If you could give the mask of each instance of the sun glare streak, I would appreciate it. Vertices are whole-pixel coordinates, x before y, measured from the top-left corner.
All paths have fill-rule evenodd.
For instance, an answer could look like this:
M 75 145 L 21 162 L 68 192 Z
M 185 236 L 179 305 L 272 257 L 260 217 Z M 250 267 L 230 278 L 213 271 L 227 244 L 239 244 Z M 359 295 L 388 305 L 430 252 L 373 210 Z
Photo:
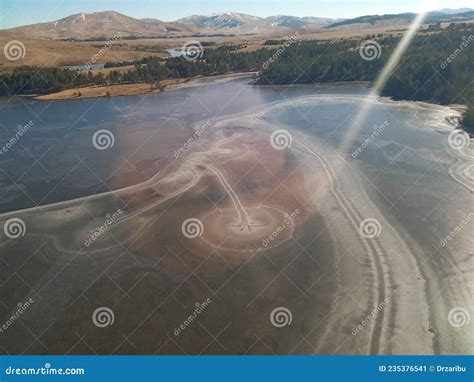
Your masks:
M 373 88 L 367 97 L 363 102 L 361 109 L 354 119 L 352 124 L 347 133 L 346 137 L 341 145 L 341 152 L 344 152 L 352 142 L 366 120 L 369 113 L 373 105 L 379 96 L 380 92 L 383 88 L 411 42 L 426 16 L 428 12 L 424 11 L 425 12 L 419 13 L 408 29 L 405 33 L 376 80 Z

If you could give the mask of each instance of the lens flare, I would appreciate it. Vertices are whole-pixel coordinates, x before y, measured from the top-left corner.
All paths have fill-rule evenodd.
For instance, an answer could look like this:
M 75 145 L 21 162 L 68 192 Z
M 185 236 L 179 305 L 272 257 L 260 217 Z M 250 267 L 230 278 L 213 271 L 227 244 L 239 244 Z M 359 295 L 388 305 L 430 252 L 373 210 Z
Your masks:
M 376 80 L 373 88 L 364 100 L 361 108 L 348 131 L 346 136 L 341 145 L 341 152 L 345 152 L 351 144 L 366 120 L 369 113 L 373 105 L 377 100 L 381 91 L 385 85 L 415 36 L 417 31 L 421 25 L 427 14 L 425 10 L 424 12 L 419 13 L 408 29 L 405 33 Z M 432 6 L 432 2 L 427 2 L 431 4 Z

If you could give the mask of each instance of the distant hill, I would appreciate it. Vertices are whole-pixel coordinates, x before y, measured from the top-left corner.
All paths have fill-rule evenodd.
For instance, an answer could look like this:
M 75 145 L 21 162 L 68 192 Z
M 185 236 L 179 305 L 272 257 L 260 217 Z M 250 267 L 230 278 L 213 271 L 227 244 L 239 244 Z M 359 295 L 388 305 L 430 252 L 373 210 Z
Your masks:
M 167 22 L 152 18 L 138 19 L 112 11 L 75 14 L 55 21 L 13 28 L 8 30 L 19 36 L 24 36 L 55 40 L 85 40 L 109 37 L 119 34 L 123 37 L 135 38 L 146 37 L 156 37 L 198 34 L 239 34 L 262 33 L 291 29 L 308 28 L 319 28 L 339 20 L 314 17 L 298 17 L 281 15 L 264 18 L 238 13 L 222 13 L 205 16 L 197 15 L 187 17 L 171 22 Z
M 411 22 L 417 15 L 413 13 L 409 13 L 363 16 L 347 20 L 316 17 L 299 17 L 287 15 L 277 15 L 264 18 L 241 13 L 229 12 L 207 15 L 196 15 L 187 17 L 171 22 L 167 22 L 152 18 L 137 19 L 114 11 L 106 11 L 93 13 L 80 13 L 69 16 L 56 21 L 18 27 L 5 30 L 19 38 L 36 38 L 52 40 L 72 40 L 76 41 L 93 40 L 101 40 L 118 35 L 124 39 L 163 37 L 210 35 L 233 35 L 258 34 L 276 32 L 289 32 L 293 30 L 311 31 L 322 28 L 333 28 L 341 26 L 350 26 L 354 24 L 369 24 L 388 23 L 394 25 Z M 454 21 L 474 19 L 474 10 L 466 8 L 456 10 L 446 9 L 429 13 L 426 21 L 430 23 L 446 21 Z
M 194 15 L 177 20 L 177 23 L 191 27 L 195 29 L 221 31 L 237 29 L 245 30 L 249 31 L 260 28 L 264 26 L 264 19 L 254 16 L 238 13 L 220 13 L 207 16 L 201 15 Z
M 316 28 L 330 24 L 337 21 L 329 18 L 307 17 L 300 17 L 284 15 L 280 15 L 263 18 L 245 14 L 244 13 L 220 13 L 207 16 L 199 15 L 195 15 L 177 20 L 176 22 L 187 27 L 203 31 L 230 31 L 233 33 L 246 33 L 269 32 L 277 30 L 287 29 Z
M 10 29 L 9 31 L 19 34 L 23 34 L 32 37 L 51 39 L 86 39 L 94 37 L 99 37 L 112 36 L 120 33 L 121 36 L 141 36 L 166 34 L 171 30 L 178 32 L 191 32 L 186 30 L 185 26 L 174 23 L 169 23 L 154 19 L 137 19 L 112 11 L 103 11 L 105 12 L 87 13 L 81 13 L 72 15 L 56 21 L 25 26 Z
M 327 26 L 327 28 L 333 28 L 341 26 L 356 24 L 369 24 L 374 25 L 380 23 L 389 22 L 394 24 L 401 23 L 405 23 L 413 21 L 418 14 L 412 13 L 402 13 L 400 14 L 370 15 L 358 17 L 353 19 L 349 19 L 333 23 Z M 438 11 L 429 12 L 425 20 L 426 23 L 448 22 L 468 20 L 474 20 L 474 10 L 467 8 L 463 8 L 458 10 L 446 9 Z
M 447 14 L 456 14 L 470 12 L 470 11 L 474 11 L 474 9 L 470 8 L 463 8 L 455 9 L 445 8 L 438 11 L 431 12 L 431 13 L 435 13 L 437 12 Z
M 342 19 L 338 19 L 336 20 L 328 18 L 314 17 L 300 17 L 284 15 L 278 15 L 276 16 L 272 16 L 265 18 L 266 21 L 271 23 L 272 26 L 277 26 L 293 28 L 308 28 L 325 26 L 338 21 L 342 21 Z

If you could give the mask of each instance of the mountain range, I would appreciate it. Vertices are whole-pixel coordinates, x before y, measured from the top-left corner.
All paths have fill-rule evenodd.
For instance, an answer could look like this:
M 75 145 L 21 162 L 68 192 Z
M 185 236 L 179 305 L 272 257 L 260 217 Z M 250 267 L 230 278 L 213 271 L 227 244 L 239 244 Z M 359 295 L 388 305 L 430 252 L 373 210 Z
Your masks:
M 345 25 L 362 24 L 392 23 L 403 22 L 408 23 L 412 21 L 416 18 L 417 14 L 413 13 L 402 13 L 400 14 L 370 15 L 358 17 L 353 19 L 338 21 L 326 26 L 329 28 L 333 28 Z M 474 9 L 462 8 L 457 10 L 449 9 L 442 9 L 444 10 L 430 12 L 426 15 L 425 22 L 429 24 L 441 22 L 465 21 L 474 19 Z
M 405 13 L 394 15 L 384 15 L 364 16 L 348 20 L 317 17 L 300 17 L 284 15 L 271 16 L 265 18 L 239 13 L 230 12 L 208 15 L 196 15 L 183 18 L 171 22 L 167 22 L 152 18 L 138 19 L 113 11 L 74 14 L 56 21 L 36 24 L 13 28 L 6 30 L 18 36 L 25 36 L 53 40 L 87 40 L 104 38 L 119 34 L 123 38 L 164 37 L 199 35 L 228 35 L 259 34 L 277 32 L 289 30 L 313 30 L 323 28 L 333 28 L 357 24 L 374 24 L 386 22 L 394 23 L 407 22 L 411 21 L 416 15 L 412 13 Z M 447 9 L 431 12 L 428 17 L 428 22 L 435 22 L 467 20 L 474 19 L 474 9 L 464 8 L 459 10 Z

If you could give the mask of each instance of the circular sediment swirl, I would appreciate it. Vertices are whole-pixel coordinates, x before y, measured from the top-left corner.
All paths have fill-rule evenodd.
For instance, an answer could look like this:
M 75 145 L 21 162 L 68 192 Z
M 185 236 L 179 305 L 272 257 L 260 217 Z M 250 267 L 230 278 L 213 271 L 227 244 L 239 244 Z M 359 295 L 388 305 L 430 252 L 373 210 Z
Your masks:
M 296 218 L 295 214 L 290 215 L 286 212 L 274 207 L 264 205 L 257 207 L 245 208 L 245 217 L 232 208 L 220 209 L 216 208 L 206 215 L 199 218 L 205 228 L 203 235 L 191 242 L 199 246 L 207 245 L 218 250 L 252 254 L 259 250 L 264 250 L 276 247 L 293 236 Z

